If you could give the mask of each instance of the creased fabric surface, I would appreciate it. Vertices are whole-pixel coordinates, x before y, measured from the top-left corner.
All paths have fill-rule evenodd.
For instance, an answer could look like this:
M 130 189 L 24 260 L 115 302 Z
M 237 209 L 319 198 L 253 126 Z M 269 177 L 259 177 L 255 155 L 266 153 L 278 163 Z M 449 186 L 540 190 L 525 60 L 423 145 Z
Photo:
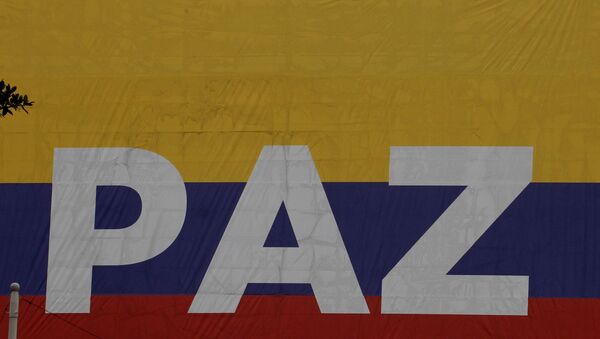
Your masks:
M 65 314 L 60 316 L 102 338 L 299 337 L 525 337 L 595 337 L 600 321 L 600 221 L 598 216 L 600 169 L 600 5 L 597 1 L 271 1 L 67 1 L 0 1 L 0 76 L 36 101 L 31 110 L 0 121 L 0 288 L 17 279 L 28 302 L 21 301 L 20 338 L 86 338 L 94 336 L 44 312 L 55 147 L 134 147 L 161 154 L 180 172 L 187 192 L 186 221 L 173 245 L 150 261 L 128 266 L 93 267 L 91 314 Z M 389 187 L 391 146 L 533 146 L 533 180 L 450 272 L 455 275 L 529 275 L 529 312 L 527 316 L 381 315 L 381 279 L 462 191 L 462 187 Z M 308 145 L 370 314 L 321 314 L 309 285 L 249 285 L 236 314 L 187 314 L 228 221 L 265 145 Z M 96 228 L 119 229 L 135 223 L 141 206 L 135 193 L 109 188 L 98 189 L 94 222 Z M 269 235 L 271 246 L 294 245 L 291 231 L 274 229 Z M 283 225 L 289 221 L 279 216 L 274 225 Z M 6 316 L 0 322 L 0 332 L 6 330 Z

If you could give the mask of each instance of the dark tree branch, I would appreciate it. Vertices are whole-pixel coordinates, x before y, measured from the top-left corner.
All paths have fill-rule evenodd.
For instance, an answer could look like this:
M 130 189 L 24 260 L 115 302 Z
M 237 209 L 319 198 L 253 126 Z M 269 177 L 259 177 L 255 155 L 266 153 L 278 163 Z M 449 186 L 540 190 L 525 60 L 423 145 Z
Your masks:
M 27 114 L 28 112 L 25 106 L 32 106 L 34 102 L 30 101 L 29 100 L 27 95 L 21 95 L 16 92 L 17 88 L 16 86 L 12 86 L 2 80 L 0 82 L 0 117 L 3 117 L 9 114 L 11 115 L 20 109 L 23 109 Z

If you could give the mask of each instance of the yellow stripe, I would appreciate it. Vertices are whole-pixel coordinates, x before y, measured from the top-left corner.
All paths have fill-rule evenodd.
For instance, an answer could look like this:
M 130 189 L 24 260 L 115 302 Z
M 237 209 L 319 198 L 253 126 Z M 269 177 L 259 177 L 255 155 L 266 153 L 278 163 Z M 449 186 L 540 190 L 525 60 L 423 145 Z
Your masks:
M 52 174 L 52 151 L 54 147 L 134 146 L 158 152 L 173 162 L 186 181 L 246 181 L 263 144 L 309 144 L 323 181 L 387 181 L 390 145 L 534 145 L 534 181 L 600 181 L 600 43 L 600 5 L 595 1 L 419 1 L 396 3 L 392 1 L 321 1 L 295 2 L 273 1 L 120 1 L 15 1 L 0 0 L 0 35 L 4 44 L 0 51 L 0 77 L 16 85 L 36 102 L 30 113 L 0 120 L 0 182 L 50 182 Z

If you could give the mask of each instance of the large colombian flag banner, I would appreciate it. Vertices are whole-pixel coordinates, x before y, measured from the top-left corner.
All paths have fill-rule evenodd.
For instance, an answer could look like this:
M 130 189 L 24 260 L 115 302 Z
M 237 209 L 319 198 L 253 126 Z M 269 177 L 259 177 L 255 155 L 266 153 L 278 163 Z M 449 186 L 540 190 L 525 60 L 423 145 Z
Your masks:
M 600 137 L 600 3 L 593 1 L 192 1 L 107 0 L 1 1 L 0 12 L 0 77 L 15 84 L 36 102 L 30 113 L 0 120 L 0 266 L 1 308 L 8 303 L 8 285 L 15 280 L 21 284 L 18 338 L 370 338 L 594 338 L 600 334 Z M 3 311 L 0 330 L 6 332 L 7 318 Z

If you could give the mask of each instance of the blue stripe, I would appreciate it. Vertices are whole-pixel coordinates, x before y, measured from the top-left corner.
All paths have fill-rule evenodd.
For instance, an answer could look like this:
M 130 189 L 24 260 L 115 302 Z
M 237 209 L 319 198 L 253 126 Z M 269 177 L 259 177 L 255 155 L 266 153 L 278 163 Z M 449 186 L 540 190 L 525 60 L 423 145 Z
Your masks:
M 600 184 L 532 183 L 512 204 L 449 273 L 456 274 L 530 275 L 530 297 L 600 297 L 600 198 Z M 391 187 L 386 183 L 324 183 L 325 188 L 361 286 L 365 295 L 380 295 L 382 278 L 461 192 L 463 187 Z M 182 232 L 172 246 L 160 255 L 143 263 L 124 266 L 95 267 L 93 273 L 93 294 L 195 294 L 244 186 L 242 183 L 187 183 L 188 209 Z M 0 286 L 7 286 L 13 281 L 20 281 L 24 294 L 45 294 L 51 190 L 51 184 L 0 184 Z M 98 190 L 96 223 L 103 228 L 116 228 L 128 225 L 139 216 L 139 197 L 131 190 L 113 187 Z M 299 284 L 250 284 L 247 289 L 247 294 L 312 294 L 310 286 Z

